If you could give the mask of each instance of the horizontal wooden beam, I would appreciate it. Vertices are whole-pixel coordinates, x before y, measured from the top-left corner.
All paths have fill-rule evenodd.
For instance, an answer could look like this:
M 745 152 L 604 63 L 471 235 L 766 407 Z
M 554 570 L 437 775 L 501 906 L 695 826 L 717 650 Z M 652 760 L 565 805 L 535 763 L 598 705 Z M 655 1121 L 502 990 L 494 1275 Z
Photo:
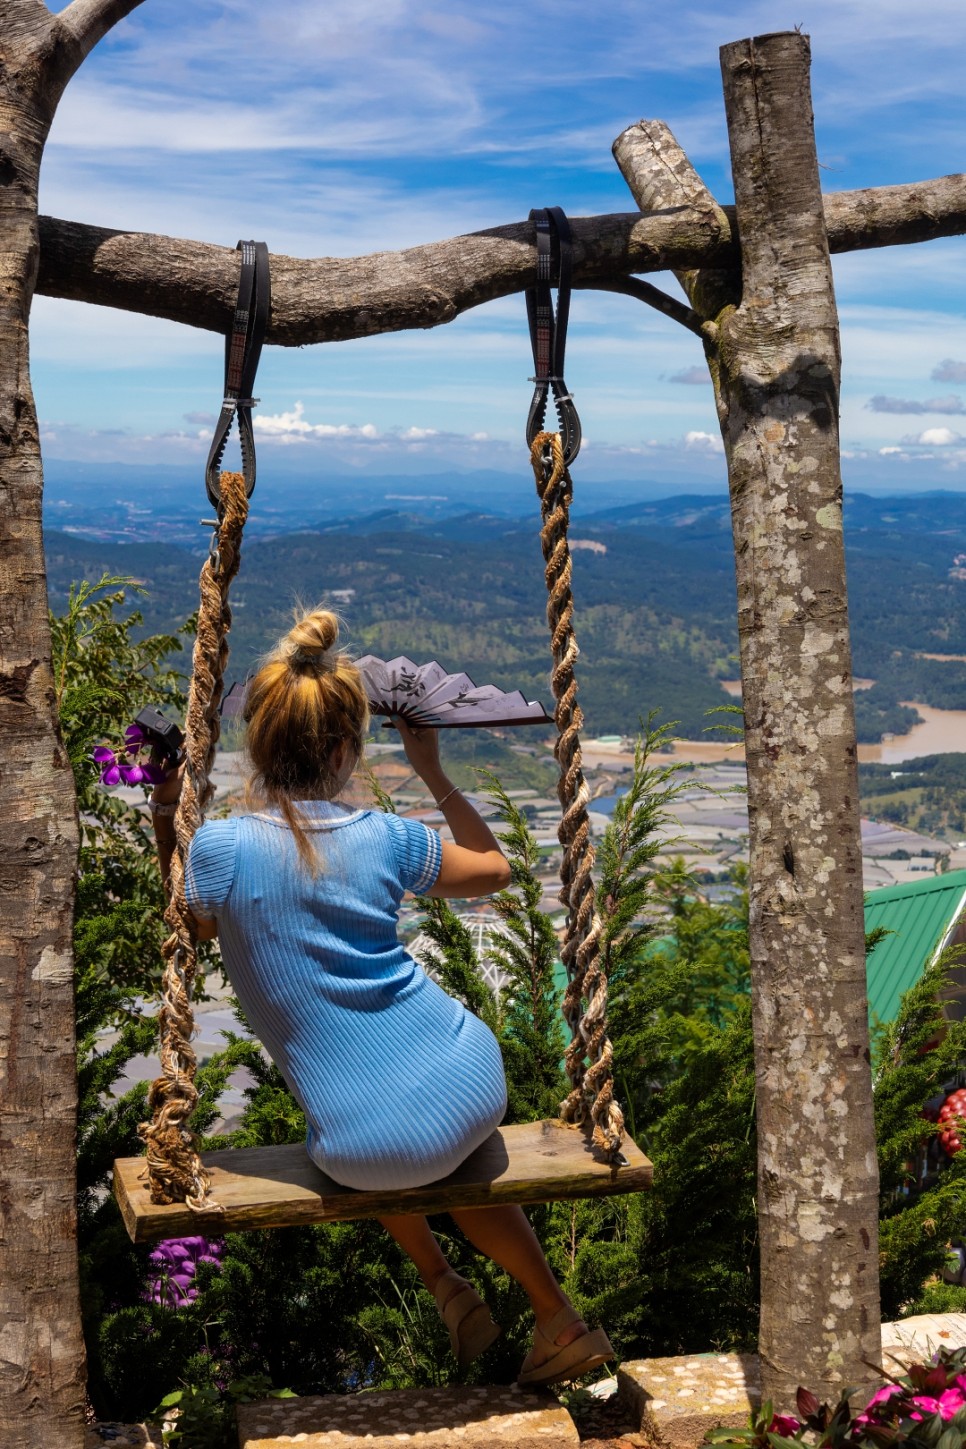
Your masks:
M 183 1204 L 152 1205 L 141 1158 L 120 1159 L 115 1163 L 114 1188 L 128 1233 L 136 1243 L 192 1234 L 202 1230 L 208 1234 L 369 1218 L 392 1213 L 432 1214 L 463 1208 L 626 1194 L 647 1189 L 652 1181 L 653 1165 L 629 1138 L 623 1145 L 624 1165 L 612 1166 L 601 1159 L 582 1130 L 553 1120 L 500 1128 L 450 1176 L 434 1184 L 401 1190 L 357 1191 L 338 1185 L 316 1168 L 301 1145 L 215 1151 L 202 1158 L 211 1175 L 212 1195 L 219 1209 L 199 1215 Z
M 272 255 L 272 315 L 266 341 L 275 345 L 296 346 L 439 325 L 482 303 L 523 290 L 534 278 L 535 234 L 532 223 L 520 222 L 405 250 L 359 257 L 302 259 Z M 168 237 L 108 229 L 41 216 L 38 292 L 168 319 L 223 334 L 231 323 L 237 290 L 238 255 L 232 248 Z M 733 208 L 719 207 L 711 227 L 706 209 L 679 207 L 655 211 L 573 218 L 575 283 L 607 286 L 632 274 L 733 265 L 739 259 Z M 921 241 L 966 233 L 966 175 L 954 175 L 914 184 L 826 194 L 824 204 L 831 251 L 844 252 Z

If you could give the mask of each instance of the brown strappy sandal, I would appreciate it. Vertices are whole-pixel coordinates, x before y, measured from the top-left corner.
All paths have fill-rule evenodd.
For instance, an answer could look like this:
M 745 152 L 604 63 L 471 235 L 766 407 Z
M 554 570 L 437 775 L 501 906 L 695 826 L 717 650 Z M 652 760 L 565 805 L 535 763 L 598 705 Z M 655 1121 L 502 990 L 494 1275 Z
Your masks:
M 581 1315 L 569 1304 L 560 1310 L 547 1324 L 545 1329 L 535 1326 L 533 1348 L 525 1360 L 516 1382 L 524 1386 L 538 1386 L 582 1377 L 616 1355 L 604 1330 L 587 1330 L 572 1342 L 560 1347 L 555 1340 L 566 1327 L 581 1320 Z
M 438 1310 L 449 1332 L 452 1351 L 461 1368 L 465 1368 L 484 1352 L 502 1334 L 502 1328 L 495 1323 L 486 1304 L 469 1283 L 450 1268 L 437 1281 L 434 1292 Z

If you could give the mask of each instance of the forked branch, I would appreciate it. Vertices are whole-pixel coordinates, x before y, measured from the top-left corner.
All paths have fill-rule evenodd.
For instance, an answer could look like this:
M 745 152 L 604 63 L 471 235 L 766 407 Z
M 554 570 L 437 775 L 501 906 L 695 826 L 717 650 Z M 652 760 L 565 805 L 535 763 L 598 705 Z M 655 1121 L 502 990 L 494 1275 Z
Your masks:
M 141 4 L 144 0 L 72 0 L 71 4 L 57 15 L 56 22 L 70 37 L 76 50 L 75 69 L 101 39 L 119 22 Z
M 55 49 L 61 88 L 66 85 L 74 72 L 104 36 L 141 4 L 144 0 L 71 0 L 66 9 L 54 15 L 54 36 L 58 44 Z
M 624 277 L 608 279 L 604 278 L 584 283 L 578 283 L 578 287 L 609 291 L 635 297 L 701 337 L 704 335 L 702 320 L 695 310 L 651 284 L 633 275 Z

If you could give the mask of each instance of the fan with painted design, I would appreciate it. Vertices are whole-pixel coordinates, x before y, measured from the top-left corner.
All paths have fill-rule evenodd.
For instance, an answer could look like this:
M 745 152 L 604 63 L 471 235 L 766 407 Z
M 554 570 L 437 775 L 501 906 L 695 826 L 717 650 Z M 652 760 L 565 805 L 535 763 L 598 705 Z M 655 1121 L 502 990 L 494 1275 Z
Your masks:
M 371 713 L 389 716 L 385 727 L 389 727 L 392 716 L 400 716 L 416 727 L 454 728 L 463 727 L 500 727 L 524 724 L 552 724 L 553 720 L 539 702 L 526 700 L 520 691 L 503 692 L 493 685 L 477 686 L 466 673 L 449 674 L 435 661 L 420 665 L 404 656 L 388 661 L 369 655 L 356 661 L 366 687 Z M 222 720 L 228 722 L 243 718 L 248 685 L 236 681 L 225 694 L 221 708 Z
M 364 681 L 372 713 L 382 715 L 402 717 L 412 727 L 437 728 L 498 727 L 532 724 L 552 724 L 553 720 L 539 702 L 526 700 L 520 691 L 505 692 L 492 685 L 478 685 L 465 673 L 449 674 L 436 660 L 419 665 L 403 655 L 388 661 L 368 655 L 355 661 Z

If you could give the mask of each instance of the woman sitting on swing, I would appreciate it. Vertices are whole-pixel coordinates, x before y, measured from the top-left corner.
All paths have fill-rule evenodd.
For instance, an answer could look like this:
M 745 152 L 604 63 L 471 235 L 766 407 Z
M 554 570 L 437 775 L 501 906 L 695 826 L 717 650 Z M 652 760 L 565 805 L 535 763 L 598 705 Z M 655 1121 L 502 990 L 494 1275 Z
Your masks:
M 412 730 L 396 721 L 408 760 L 439 805 L 454 837 L 451 844 L 421 823 L 379 811 L 352 809 L 337 800 L 361 758 L 370 716 L 360 673 L 337 645 L 338 620 L 322 610 L 307 613 L 280 643 L 248 686 L 246 710 L 250 814 L 206 823 L 192 840 L 185 875 L 186 896 L 202 940 L 218 935 L 227 973 L 251 1027 L 278 1067 L 308 1119 L 307 1152 L 335 1182 L 363 1190 L 403 1189 L 435 1181 L 450 1173 L 491 1134 L 506 1112 L 506 1087 L 499 1044 L 486 1026 L 426 975 L 397 940 L 397 909 L 405 891 L 446 898 L 483 897 L 509 884 L 508 864 L 487 824 L 441 769 L 436 730 Z M 521 1384 L 540 1385 L 581 1376 L 613 1356 L 603 1330 L 589 1331 L 562 1291 L 520 1206 L 509 1206 L 453 1210 L 452 1217 L 471 1243 L 516 1278 L 528 1295 L 535 1315 L 534 1344 L 518 1376 Z M 449 1329 L 453 1352 L 464 1367 L 491 1345 L 501 1331 L 471 1285 L 450 1268 L 424 1216 L 398 1214 L 379 1219 L 413 1261 Z M 174 836 L 155 815 L 162 872 L 167 875 Z M 154 803 L 171 805 L 180 792 L 180 771 L 155 788 Z

